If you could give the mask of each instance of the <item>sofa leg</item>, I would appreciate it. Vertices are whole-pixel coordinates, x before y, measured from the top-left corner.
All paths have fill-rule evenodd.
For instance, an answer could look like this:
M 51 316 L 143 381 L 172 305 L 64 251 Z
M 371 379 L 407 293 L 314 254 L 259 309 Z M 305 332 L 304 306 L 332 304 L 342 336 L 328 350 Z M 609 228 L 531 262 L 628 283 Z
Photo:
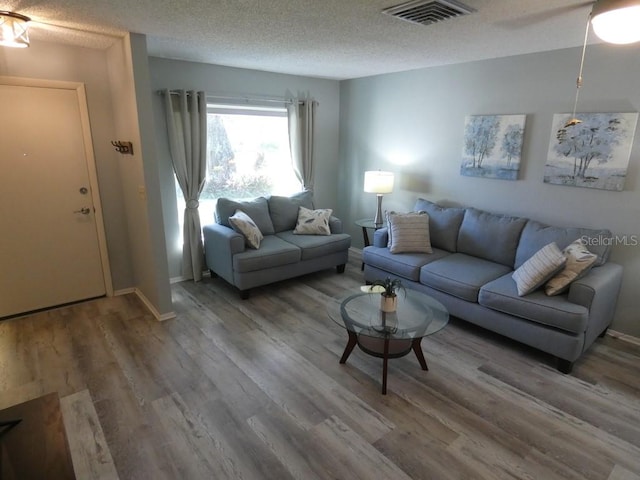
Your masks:
M 572 370 L 573 366 L 573 362 L 564 359 L 558 358 L 557 369 L 562 373 L 566 374 L 570 374 Z
M 341 265 L 337 265 L 336 268 L 337 273 L 340 274 L 344 273 L 345 271 L 346 264 L 339 264 Z
M 212 278 L 216 278 L 217 276 L 217 275 L 214 271 L 210 269 L 209 271 L 210 273 L 210 277 Z
M 599 338 L 602 338 L 606 336 L 607 332 L 609 327 L 608 327 L 604 329 L 599 336 Z
M 243 300 L 245 300 L 249 298 L 250 296 L 250 290 L 248 289 L 246 290 L 240 290 L 240 298 Z

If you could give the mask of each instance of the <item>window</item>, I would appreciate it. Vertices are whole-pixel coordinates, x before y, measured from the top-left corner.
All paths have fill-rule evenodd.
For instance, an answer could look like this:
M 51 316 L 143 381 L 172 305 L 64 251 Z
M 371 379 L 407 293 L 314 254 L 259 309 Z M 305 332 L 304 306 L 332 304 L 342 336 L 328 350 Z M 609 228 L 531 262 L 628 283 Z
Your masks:
M 288 132 L 288 121 L 285 108 L 209 104 L 207 119 L 207 179 L 200 197 L 200 217 L 203 225 L 213 222 L 216 201 L 218 197 L 241 198 L 251 198 L 270 195 L 288 195 L 300 191 L 302 187 L 292 168 Z M 179 215 L 181 226 L 185 203 L 181 190 L 176 182 Z

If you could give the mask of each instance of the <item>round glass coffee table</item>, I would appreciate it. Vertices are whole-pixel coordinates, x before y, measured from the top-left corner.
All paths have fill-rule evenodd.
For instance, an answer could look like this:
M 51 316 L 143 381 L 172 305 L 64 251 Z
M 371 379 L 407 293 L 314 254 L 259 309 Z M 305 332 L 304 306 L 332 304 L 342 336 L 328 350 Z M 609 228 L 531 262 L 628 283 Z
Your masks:
M 360 291 L 353 292 L 342 298 L 331 302 L 327 308 L 328 314 L 333 321 L 348 330 L 349 339 L 339 363 L 344 364 L 356 345 L 367 354 L 383 359 L 382 386 L 382 394 L 386 394 L 387 380 L 387 367 L 388 359 L 403 357 L 413 350 L 423 370 L 429 370 L 421 348 L 422 338 L 437 332 L 447 325 L 449 317 L 447 309 L 435 299 L 418 291 L 410 290 L 398 293 L 398 302 L 396 311 L 392 313 L 383 312 L 380 307 L 380 293 L 368 293 L 368 287 L 362 287 Z

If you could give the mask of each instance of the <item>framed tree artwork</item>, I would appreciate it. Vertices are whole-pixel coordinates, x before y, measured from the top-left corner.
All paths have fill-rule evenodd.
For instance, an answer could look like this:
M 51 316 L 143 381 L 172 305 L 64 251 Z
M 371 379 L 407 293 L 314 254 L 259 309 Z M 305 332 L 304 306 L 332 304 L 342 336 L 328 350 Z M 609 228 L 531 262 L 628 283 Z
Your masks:
M 550 143 L 544 173 L 544 183 L 619 191 L 623 191 L 635 130 L 639 113 L 587 113 L 575 115 L 577 120 L 567 124 L 572 115 L 567 114 L 554 114 Z
M 461 175 L 478 177 L 517 180 L 520 167 L 526 117 L 523 113 L 522 115 L 489 115 L 467 116 L 465 120 L 465 129 L 462 161 L 460 171 Z

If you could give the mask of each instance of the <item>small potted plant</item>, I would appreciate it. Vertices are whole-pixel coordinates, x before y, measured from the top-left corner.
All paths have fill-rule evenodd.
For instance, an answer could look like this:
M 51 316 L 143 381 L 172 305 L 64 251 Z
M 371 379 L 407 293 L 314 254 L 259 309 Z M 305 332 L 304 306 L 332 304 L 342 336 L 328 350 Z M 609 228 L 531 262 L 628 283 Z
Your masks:
M 397 295 L 396 290 L 401 290 L 406 293 L 405 289 L 400 279 L 392 279 L 388 277 L 383 280 L 374 280 L 369 287 L 370 291 L 375 292 L 379 291 L 381 294 L 381 310 L 388 313 L 396 311 L 397 305 Z

